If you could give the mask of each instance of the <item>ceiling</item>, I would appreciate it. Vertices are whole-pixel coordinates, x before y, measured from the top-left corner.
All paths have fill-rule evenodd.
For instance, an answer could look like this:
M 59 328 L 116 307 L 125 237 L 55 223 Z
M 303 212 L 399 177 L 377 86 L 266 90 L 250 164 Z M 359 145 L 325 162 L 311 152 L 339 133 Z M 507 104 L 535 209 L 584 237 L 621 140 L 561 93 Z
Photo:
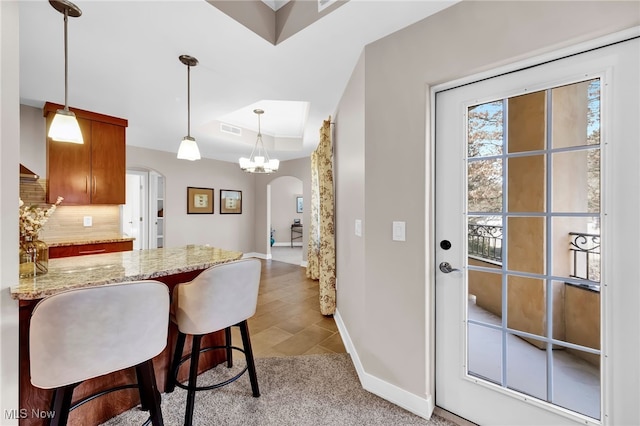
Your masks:
M 334 112 L 364 46 L 451 5 L 459 0 L 441 2 L 426 0 L 350 0 L 275 46 L 204 0 L 161 1 L 141 0 L 131 1 L 75 0 L 75 4 L 82 10 L 82 16 L 68 20 L 68 101 L 70 106 L 128 119 L 127 144 L 176 153 L 180 141 L 187 133 L 187 67 L 177 58 L 183 54 L 195 56 L 200 62 L 190 70 L 191 93 L 190 135 L 196 139 L 203 157 L 234 162 L 241 156 L 248 156 L 256 140 L 257 118 L 252 109 L 262 108 L 261 127 L 263 139 L 271 157 L 285 160 L 306 157 L 316 148 L 320 124 Z M 44 0 L 33 1 L 21 0 L 20 5 L 20 103 L 40 108 L 47 101 L 64 104 L 63 16 Z M 241 136 L 219 131 L 222 123 L 241 129 Z M 264 1 L 275 14 L 288 1 Z M 252 1 L 241 7 L 252 8 Z

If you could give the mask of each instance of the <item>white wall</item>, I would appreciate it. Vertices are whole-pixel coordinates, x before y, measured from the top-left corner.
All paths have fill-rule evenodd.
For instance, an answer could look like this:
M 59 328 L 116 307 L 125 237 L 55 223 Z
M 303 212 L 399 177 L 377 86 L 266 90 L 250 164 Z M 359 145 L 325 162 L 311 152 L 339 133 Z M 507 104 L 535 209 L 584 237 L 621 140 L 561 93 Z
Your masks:
M 271 181 L 271 226 L 276 231 L 274 235 L 277 244 L 283 244 L 290 245 L 291 239 L 291 225 L 294 219 L 299 219 L 302 223 L 303 213 L 296 213 L 296 196 L 302 196 L 303 190 L 303 185 L 300 179 L 290 176 L 282 176 Z M 298 245 L 302 244 L 302 239 L 293 241 Z
M 0 421 L 3 425 L 17 425 L 18 421 L 5 418 L 5 410 L 18 410 L 18 303 L 11 298 L 9 289 L 18 283 L 18 204 L 20 135 L 19 94 L 18 9 L 17 2 L 0 1 L 0 191 L 2 195 L 0 199 L 0 340 Z
M 429 86 L 453 80 L 640 24 L 640 3 L 607 1 L 567 2 L 519 2 L 463 1 L 437 14 L 367 46 L 364 55 L 364 72 L 358 65 L 340 103 L 336 117 L 336 174 L 338 213 L 338 309 L 365 372 L 382 382 L 390 384 L 424 400 L 426 407 L 432 397 L 433 385 L 430 330 L 433 325 L 428 300 L 433 291 L 433 273 L 426 255 L 426 225 L 430 220 L 430 212 L 425 209 L 427 198 L 425 151 L 432 143 L 426 136 Z M 391 240 L 391 225 L 394 220 L 406 220 L 407 242 L 398 243 Z M 355 216 L 362 216 L 365 225 L 362 240 L 354 235 L 352 229 Z M 407 203 L 390 203 L 390 194 L 402 197 Z M 351 271 L 351 265 L 364 265 L 362 273 Z

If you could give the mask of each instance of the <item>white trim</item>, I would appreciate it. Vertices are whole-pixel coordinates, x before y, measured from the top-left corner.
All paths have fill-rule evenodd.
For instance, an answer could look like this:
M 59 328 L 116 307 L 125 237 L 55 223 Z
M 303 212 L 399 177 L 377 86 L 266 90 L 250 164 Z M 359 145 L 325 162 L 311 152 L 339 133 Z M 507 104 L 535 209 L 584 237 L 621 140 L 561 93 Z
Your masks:
M 270 254 L 268 255 L 261 253 L 253 252 L 249 252 L 243 254 L 242 258 L 256 258 L 268 260 L 271 259 L 271 255 Z
M 280 247 L 282 246 L 291 247 L 291 242 L 275 242 L 273 245 L 273 246 Z M 303 243 L 294 242 L 293 245 L 293 247 L 302 247 L 303 245 Z
M 431 88 L 432 96 L 432 100 L 435 101 L 435 93 L 453 88 L 462 85 L 474 83 L 484 79 L 492 78 L 503 74 L 517 71 L 529 67 L 537 66 L 546 62 L 556 60 L 571 55 L 579 54 L 589 50 L 602 47 L 631 38 L 640 36 L 640 26 L 635 27 L 594 39 L 574 45 L 535 56 L 487 71 L 437 85 Z M 435 114 L 435 107 L 432 113 L 432 119 Z
M 366 390 L 410 412 L 428 420 L 431 416 L 435 407 L 432 397 L 422 398 L 412 393 L 406 391 L 393 384 L 384 381 L 366 372 L 361 362 L 347 330 L 338 310 L 335 311 L 334 318 L 344 345 L 347 351 L 350 355 L 362 386 Z
M 308 265 L 308 262 L 306 261 L 302 261 L 300 265 L 301 267 L 305 267 L 305 269 Z

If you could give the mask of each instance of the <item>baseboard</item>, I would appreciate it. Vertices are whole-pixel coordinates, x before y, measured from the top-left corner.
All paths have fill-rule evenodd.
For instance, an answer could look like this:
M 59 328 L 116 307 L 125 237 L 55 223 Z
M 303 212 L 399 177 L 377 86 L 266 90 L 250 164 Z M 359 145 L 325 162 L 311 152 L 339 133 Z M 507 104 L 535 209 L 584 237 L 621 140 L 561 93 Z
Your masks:
M 280 247 L 284 246 L 289 247 L 291 247 L 291 243 L 289 242 L 275 242 L 273 245 L 273 246 Z M 303 245 L 302 243 L 294 242 L 293 245 L 293 247 L 302 247 Z
M 425 419 L 430 419 L 435 407 L 432 397 L 423 398 L 402 389 L 397 386 L 384 381 L 370 374 L 366 373 L 338 310 L 335 311 L 334 318 L 341 336 L 343 343 L 353 362 L 363 389 L 375 394 L 386 400 L 407 410 Z
M 308 265 L 308 261 L 302 261 L 300 265 L 301 267 L 305 267 L 305 269 Z
M 268 260 L 271 259 L 271 254 L 266 254 L 254 252 L 247 252 L 249 253 L 244 253 L 242 258 L 256 258 Z

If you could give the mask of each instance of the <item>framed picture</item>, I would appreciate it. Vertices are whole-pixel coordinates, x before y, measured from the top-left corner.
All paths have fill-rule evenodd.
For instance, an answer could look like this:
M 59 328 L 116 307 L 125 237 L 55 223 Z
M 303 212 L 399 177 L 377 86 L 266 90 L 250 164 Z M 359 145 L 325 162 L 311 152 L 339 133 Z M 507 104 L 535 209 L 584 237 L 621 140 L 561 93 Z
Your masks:
M 299 213 L 303 213 L 303 197 L 301 196 L 296 196 L 296 212 Z
M 232 190 L 220 190 L 220 214 L 242 214 L 242 191 Z
M 214 188 L 209 188 L 187 187 L 187 214 L 214 214 Z

